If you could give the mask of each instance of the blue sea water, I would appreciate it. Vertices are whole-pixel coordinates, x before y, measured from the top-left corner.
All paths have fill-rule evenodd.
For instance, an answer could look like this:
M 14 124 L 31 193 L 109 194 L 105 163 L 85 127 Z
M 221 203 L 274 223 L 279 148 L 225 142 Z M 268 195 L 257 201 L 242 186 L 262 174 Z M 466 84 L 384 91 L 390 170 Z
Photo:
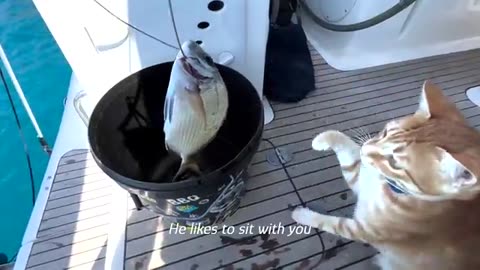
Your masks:
M 53 147 L 63 111 L 63 99 L 67 93 L 71 70 L 40 15 L 31 0 L 0 0 L 0 42 L 6 53 L 42 130 L 49 144 Z M 13 114 L 8 102 L 7 96 L 3 84 L 0 84 L 0 253 L 4 253 L 10 258 L 16 254 L 20 245 L 32 208 L 30 181 L 23 145 L 18 132 Z M 43 152 L 37 141 L 36 134 L 9 80 L 10 86 L 23 129 L 32 161 L 36 192 L 38 192 L 49 157 Z M 0 66 L 5 73 L 4 67 L 0 62 Z

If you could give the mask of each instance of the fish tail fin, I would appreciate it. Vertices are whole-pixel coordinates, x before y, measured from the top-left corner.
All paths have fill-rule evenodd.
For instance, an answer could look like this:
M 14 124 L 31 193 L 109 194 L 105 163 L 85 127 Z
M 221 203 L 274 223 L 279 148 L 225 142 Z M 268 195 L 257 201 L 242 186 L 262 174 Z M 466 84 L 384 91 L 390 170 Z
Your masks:
M 190 173 L 196 175 L 201 175 L 201 172 L 199 167 L 197 163 L 189 161 L 185 161 L 184 163 L 183 161 L 175 176 L 174 177 L 172 182 L 176 182 L 181 180 L 181 179 L 186 173 Z

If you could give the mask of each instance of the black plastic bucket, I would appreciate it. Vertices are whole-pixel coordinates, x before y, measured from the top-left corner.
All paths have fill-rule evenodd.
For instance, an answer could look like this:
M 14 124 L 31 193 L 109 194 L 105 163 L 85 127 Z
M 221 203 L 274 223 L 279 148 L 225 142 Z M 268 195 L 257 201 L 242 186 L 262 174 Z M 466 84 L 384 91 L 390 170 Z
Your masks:
M 205 172 L 202 177 L 188 179 L 174 183 L 170 182 L 180 163 L 180 159 L 174 155 L 168 154 L 165 148 L 163 128 L 163 106 L 173 62 L 168 62 L 146 68 L 125 78 L 108 91 L 97 104 L 89 120 L 88 135 L 93 157 L 102 170 L 121 186 L 130 192 L 138 208 L 145 207 L 175 222 L 186 225 L 200 224 L 209 225 L 222 222 L 237 210 L 244 193 L 247 168 L 259 145 L 263 129 L 263 108 L 262 103 L 253 85 L 240 73 L 230 68 L 220 65 L 218 67 L 229 91 L 229 106 L 226 120 L 215 138 L 200 154 L 200 166 Z

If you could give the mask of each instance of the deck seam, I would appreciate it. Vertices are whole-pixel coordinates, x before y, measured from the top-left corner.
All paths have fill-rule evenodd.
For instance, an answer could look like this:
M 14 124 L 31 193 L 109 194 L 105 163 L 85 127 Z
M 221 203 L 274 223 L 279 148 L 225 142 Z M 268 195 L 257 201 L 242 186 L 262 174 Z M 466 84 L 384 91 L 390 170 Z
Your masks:
M 187 257 L 165 264 L 161 266 L 162 268 L 179 263 L 198 256 L 213 252 L 214 251 L 219 250 L 232 245 L 235 245 L 235 243 L 230 243 L 209 250 L 203 251 Z M 274 247 L 276 248 L 266 250 L 251 256 L 254 257 L 263 254 L 275 249 L 290 245 L 291 243 L 295 243 L 312 237 L 319 236 L 315 233 L 307 236 L 306 237 L 282 244 Z M 160 249 L 153 249 L 145 252 L 140 253 L 130 257 L 126 257 L 125 259 L 128 260 L 148 254 L 153 252 Z M 195 239 L 187 239 L 187 240 L 175 243 L 162 247 L 161 249 L 167 248 L 173 246 L 190 241 Z M 342 207 L 339 207 L 326 212 L 330 213 L 353 206 L 349 204 Z M 251 236 L 246 237 L 243 239 L 252 239 L 261 236 L 260 234 L 256 234 Z M 285 227 L 291 226 L 296 224 L 294 221 L 285 225 Z M 202 235 L 195 238 L 197 239 L 206 235 Z M 322 234 L 326 232 L 322 231 L 317 234 Z M 243 261 L 243 259 L 233 262 L 234 263 L 241 261 Z M 282 211 L 289 210 L 287 208 Z M 240 223 L 243 224 L 244 222 Z M 234 225 L 237 226 L 239 225 Z
M 342 123 L 347 121 L 342 121 L 340 122 L 336 122 L 332 124 L 328 124 L 315 127 L 289 134 L 277 137 L 269 138 L 272 139 L 279 138 L 284 136 L 293 135 L 307 131 L 311 131 L 312 130 L 322 128 L 324 127 Z M 282 144 L 276 144 L 276 147 L 280 147 L 302 142 L 310 141 L 314 138 L 309 138 L 307 139 L 303 139 L 296 141 L 286 143 Z M 370 123 L 364 124 L 366 123 L 361 123 L 361 124 L 354 127 L 352 128 L 356 128 L 361 127 L 368 125 L 377 124 L 382 122 L 386 122 L 390 119 L 386 119 L 378 121 L 377 121 Z M 419 106 L 415 104 L 410 104 L 412 105 L 404 106 L 402 107 L 384 111 L 385 112 L 390 112 L 396 110 L 413 106 Z M 366 116 L 372 116 L 376 114 L 376 113 L 372 114 L 364 115 L 363 116 L 356 118 L 349 119 L 348 121 L 355 120 L 357 120 L 365 117 Z M 408 113 L 395 115 L 395 119 L 396 118 L 412 114 L 414 112 L 410 112 Z M 270 150 L 273 148 L 269 147 L 261 150 L 259 153 L 265 151 Z M 463 110 L 468 109 L 477 106 L 473 104 L 473 106 L 462 109 Z M 467 100 L 462 100 L 465 101 Z
M 347 75 L 337 78 L 321 79 L 321 82 L 336 81 L 334 80 L 348 78 L 358 76 L 374 73 L 381 71 L 392 71 L 396 69 L 404 68 L 412 66 L 418 66 L 415 68 L 409 69 L 404 71 L 400 71 L 399 73 L 416 70 L 428 67 L 430 66 L 429 63 L 436 61 L 440 62 L 433 65 L 434 66 L 439 66 L 444 64 L 448 64 L 455 63 L 458 61 L 470 60 L 474 58 L 467 56 L 462 55 L 457 58 L 453 59 L 445 59 L 441 58 L 427 61 L 421 61 L 423 62 L 401 65 L 385 69 L 371 70 L 357 73 L 351 72 L 353 73 L 347 72 L 341 72 L 338 74 L 345 74 Z M 316 78 L 321 77 L 326 75 L 319 74 L 314 76 Z M 396 73 L 395 71 L 392 73 L 388 73 L 383 75 L 391 75 Z M 477 53 L 472 53 L 473 56 Z
M 46 209 L 45 212 L 49 212 L 48 211 L 57 209 L 68 206 L 72 206 L 76 204 L 78 204 L 89 201 L 98 199 L 103 198 L 110 196 L 112 196 L 111 192 L 110 194 L 105 194 L 97 197 L 91 198 L 84 200 L 67 204 Z
M 56 198 L 50 200 L 52 201 L 56 201 L 62 199 L 69 198 L 67 197 L 83 194 L 81 195 L 85 194 L 101 190 L 111 188 L 111 185 L 103 187 L 102 187 L 95 189 L 82 192 L 82 191 L 79 192 L 66 195 Z M 59 190 L 54 190 L 56 191 L 52 191 L 52 193 L 57 191 Z M 95 198 L 97 198 L 96 196 Z
M 43 208 L 42 215 L 39 220 L 38 226 L 36 228 L 35 238 L 29 241 L 31 242 L 29 246 L 27 257 L 24 263 L 25 268 L 30 268 L 29 264 L 31 257 L 31 253 L 33 248 L 36 243 L 36 241 L 38 238 L 39 230 L 42 224 L 42 221 L 45 215 L 45 210 L 47 207 L 49 200 L 51 192 L 51 188 L 55 182 L 56 178 L 56 174 L 58 170 L 58 165 L 61 161 L 69 152 L 68 152 L 59 157 L 59 158 L 57 162 L 55 170 L 54 169 L 53 179 L 51 180 L 50 187 L 47 192 L 48 192 L 48 195 L 46 199 L 45 205 L 43 205 Z M 22 239 L 22 245 L 24 244 Z
M 296 163 L 291 163 L 286 167 L 288 168 L 308 162 L 317 160 L 328 157 L 335 156 L 335 154 L 333 153 L 329 153 L 317 157 L 312 159 L 304 160 L 300 162 Z M 281 170 L 281 168 L 277 168 L 272 170 L 271 170 L 259 173 L 260 174 L 256 174 L 252 177 L 256 177 L 264 175 L 273 172 Z M 476 117 L 480 116 L 480 113 L 475 115 L 464 118 L 467 119 L 467 120 Z M 298 152 L 292 153 L 295 154 L 306 152 L 312 150 L 310 149 L 306 149 Z M 300 174 L 293 177 L 296 178 L 302 176 L 308 175 L 310 173 L 306 173 L 304 174 Z M 378 121 L 380 122 L 375 122 L 368 125 L 378 124 L 383 122 L 385 121 Z M 480 125 L 475 125 L 474 128 L 479 128 L 480 126 Z M 476 107 L 477 106 L 472 106 L 472 107 L 465 108 L 468 109 Z M 267 161 L 263 161 L 263 162 L 258 164 L 268 163 L 267 162 Z M 406 114 L 404 115 L 400 115 L 403 116 L 408 115 L 410 114 Z M 292 144 L 297 143 L 299 142 L 293 142 L 295 143 L 290 143 Z M 356 128 L 361 127 L 360 125 Z M 332 167 L 327 167 L 330 168 Z
M 372 99 L 372 98 L 366 97 L 368 98 L 364 98 L 351 102 L 343 103 L 329 107 L 303 112 L 301 113 L 278 118 L 275 120 L 283 120 L 295 117 L 306 115 L 312 113 L 320 113 L 324 111 L 328 111 L 334 109 L 339 108 L 358 103 L 363 103 Z M 417 86 L 413 88 L 409 88 L 401 91 L 397 91 L 394 93 L 388 93 L 376 96 L 374 99 L 378 99 L 389 96 L 394 94 L 396 95 L 404 93 L 416 91 L 415 95 L 409 96 L 410 97 L 419 96 L 419 91 Z M 444 90 L 454 89 L 453 88 L 470 85 L 473 84 L 469 82 L 467 83 L 462 83 L 457 85 L 451 86 L 444 88 Z M 269 131 L 277 129 L 275 128 L 284 127 L 292 124 L 286 124 L 284 125 L 271 127 L 264 130 Z M 324 115 L 323 117 L 333 116 L 351 112 L 350 110 L 348 111 L 344 111 L 340 113 L 329 115 Z M 456 81 L 456 79 L 448 80 L 440 82 L 443 83 L 447 83 Z M 476 82 L 480 83 L 480 79 L 472 81 L 475 83 Z M 322 118 L 322 117 L 313 117 L 312 120 Z M 468 78 L 472 76 L 470 75 L 466 76 L 460 79 Z M 328 101 L 323 101 L 315 104 L 329 102 Z M 377 91 L 380 92 L 383 92 L 386 88 Z M 366 107 L 362 107 L 354 110 L 359 110 L 363 108 L 368 108 Z M 367 92 L 369 93 L 378 92 L 376 91 Z M 390 101 L 387 103 L 396 102 L 394 101 Z M 376 105 L 371 107 L 380 106 L 381 105 Z M 300 122 L 296 122 L 297 125 Z
M 57 229 L 64 226 L 76 223 L 79 221 L 83 221 L 96 218 L 103 216 L 108 215 L 108 211 L 107 213 L 103 213 L 90 217 L 88 217 L 83 219 L 72 221 L 73 222 L 68 222 L 64 224 L 51 227 L 44 229 L 39 229 L 39 232 L 44 232 L 50 230 Z
M 64 247 L 73 246 L 73 245 L 81 243 L 87 241 L 93 240 L 93 239 L 108 235 L 108 233 L 103 233 L 105 234 L 95 236 L 93 237 L 84 239 L 77 242 L 72 242 L 66 245 L 63 245 L 62 248 Z M 55 248 L 43 250 L 32 254 L 31 256 L 33 256 L 39 254 L 46 253 L 50 251 L 52 251 L 58 249 L 58 248 L 53 247 Z M 37 243 L 43 243 L 41 242 L 34 242 Z M 55 239 L 55 238 L 51 239 L 48 241 Z M 60 238 L 59 236 L 58 238 Z
M 343 266 L 335 269 L 336 270 L 346 269 L 347 268 L 354 265 L 369 259 L 373 258 L 379 254 L 380 253 L 375 253 L 377 254 L 370 255 L 361 259 L 357 260 L 353 262 Z
M 99 205 L 98 205 L 91 207 L 90 207 L 80 210 L 74 212 L 70 212 L 56 216 L 49 217 L 48 219 L 43 219 L 42 222 L 45 221 L 49 221 L 49 220 L 58 218 L 74 214 L 87 210 L 92 210 L 92 209 L 105 207 L 105 206 L 110 204 L 111 203 L 107 203 Z
M 446 97 L 451 97 L 457 95 L 464 94 L 464 90 L 463 92 L 458 91 L 460 92 L 455 92 L 455 94 L 446 93 Z M 459 88 L 470 84 L 470 83 L 463 85 L 458 85 L 446 88 L 445 90 L 447 90 Z M 408 89 L 408 90 L 397 92 L 399 93 L 403 93 L 405 92 L 415 90 L 413 89 Z M 414 105 L 418 107 L 418 104 L 414 103 L 402 107 L 406 107 Z M 303 123 L 318 119 L 321 119 L 322 117 L 318 118 L 314 118 L 312 119 L 301 123 Z M 347 114 L 351 112 L 351 111 L 346 111 L 341 113 L 338 115 Z M 465 99 L 455 102 L 456 103 L 468 100 L 468 99 L 465 95 Z M 333 122 L 326 125 L 330 125 L 334 123 L 339 123 L 344 122 L 346 121 L 342 121 L 338 122 Z M 279 136 L 272 136 L 271 138 L 281 137 L 286 135 L 281 135 Z M 354 118 L 348 120 L 353 120 L 359 119 L 362 117 L 358 117 Z M 380 105 L 372 106 L 372 108 L 384 105 L 382 104 L 378 104 Z M 278 129 L 276 128 L 271 128 L 273 129 L 265 130 L 269 132 L 272 130 Z M 367 116 L 372 115 L 374 114 L 365 114 L 361 116 Z M 337 106 L 331 108 L 337 108 L 345 105 L 340 105 L 342 106 Z M 355 112 L 357 110 L 361 110 L 366 108 L 361 108 L 363 109 L 358 109 L 352 111 Z M 327 115 L 322 118 L 324 118 L 328 116 L 333 116 L 331 115 Z M 309 129 L 307 129 L 302 129 L 302 131 L 305 131 Z M 386 104 L 391 103 L 393 102 L 387 102 L 388 103 Z M 290 124 L 293 125 L 295 124 Z
M 352 113 L 362 110 L 368 109 L 372 109 L 379 106 L 391 104 L 393 103 L 394 104 L 398 102 L 413 99 L 418 100 L 418 93 L 415 94 L 413 93 L 409 95 L 409 96 L 392 101 L 390 101 L 383 103 L 379 105 L 362 107 L 347 111 L 332 114 L 321 117 L 312 117 L 308 119 L 301 121 L 299 121 L 293 124 L 287 124 L 270 129 L 267 131 L 275 132 L 275 130 L 282 128 L 287 128 L 288 126 L 297 125 L 304 123 L 310 122 L 316 120 L 322 119 L 323 118 L 337 116 Z M 401 93 L 407 92 L 415 90 L 416 89 L 408 89 L 410 90 L 397 92 L 396 94 Z M 464 94 L 465 93 L 460 92 L 453 95 L 451 96 Z M 329 125 L 335 123 L 339 123 L 343 121 L 338 121 L 340 122 L 329 122 Z M 378 98 L 385 97 L 386 96 L 382 96 Z M 336 106 L 335 108 L 338 107 L 342 107 L 340 106 Z M 397 107 L 400 108 L 405 106 L 400 106 L 402 107 Z M 358 118 L 354 118 L 356 119 L 360 118 L 359 116 Z
M 396 78 L 392 80 L 379 81 L 374 83 L 353 87 L 349 87 L 346 89 L 340 90 L 336 90 L 333 92 L 326 93 L 322 93 L 317 95 L 309 95 L 302 101 L 306 102 L 299 102 L 294 105 L 292 103 L 292 107 L 287 107 L 279 109 L 274 106 L 274 112 L 276 113 L 291 109 L 298 108 L 303 106 L 316 104 L 320 102 L 305 103 L 314 97 L 321 98 L 321 96 L 335 93 L 339 93 L 360 88 L 367 88 L 375 85 L 382 84 L 387 82 L 396 81 L 403 79 L 425 75 L 432 72 L 427 72 L 425 73 L 416 74 L 400 78 Z M 382 88 L 370 90 L 371 91 L 359 91 L 359 93 L 353 94 L 348 94 L 344 96 L 336 97 L 328 100 L 322 100 L 322 102 L 335 100 L 340 98 L 351 97 L 357 96 L 366 93 L 374 92 L 388 88 L 395 88 L 407 84 L 416 83 L 425 81 L 425 78 L 421 79 L 417 79 L 403 83 L 397 84 Z M 473 67 L 466 66 L 461 66 L 469 69 L 461 69 L 461 71 L 443 74 L 437 77 L 456 75 L 467 72 L 474 72 L 477 70 L 470 69 Z M 357 82 L 349 82 L 330 86 L 341 86 L 347 84 L 353 84 Z M 434 71 L 441 71 L 446 70 L 451 68 L 446 68 Z M 283 103 L 283 105 L 290 105 L 290 103 Z M 476 67 L 480 66 L 480 64 L 474 66 Z M 421 85 L 417 88 L 420 90 Z M 322 88 L 317 90 L 324 89 Z
M 65 234 L 60 234 L 65 231 L 60 231 L 56 233 L 50 234 L 48 234 L 39 238 L 34 242 L 36 243 L 40 243 L 54 239 L 67 236 L 73 235 L 79 232 L 82 232 L 88 230 L 97 228 L 103 226 L 110 224 L 107 222 L 108 223 L 104 223 L 91 227 L 72 232 L 69 232 Z
M 394 73 L 385 74 L 378 76 L 378 78 L 393 77 L 393 80 L 403 79 L 418 75 L 424 75 L 430 73 L 434 73 L 439 71 L 443 71 L 447 69 L 456 69 L 467 66 L 468 64 L 477 62 L 476 59 L 480 58 L 480 56 L 476 56 L 469 59 L 465 61 L 463 59 L 450 62 L 445 62 L 449 64 L 455 63 L 458 64 L 463 64 L 461 65 L 447 66 L 439 65 L 435 65 L 432 67 L 442 67 L 438 69 L 433 69 L 420 73 L 414 73 L 416 74 L 400 77 L 395 77 L 390 75 L 398 75 Z M 369 78 L 364 78 L 352 81 L 339 83 L 340 84 L 336 84 L 325 86 L 320 86 L 324 81 L 315 81 L 316 88 L 311 92 L 313 93 L 318 92 L 326 87 L 335 86 L 340 86 L 352 83 L 352 84 L 364 81 L 365 80 L 369 80 L 373 79 L 377 77 L 367 77 Z M 363 86 L 369 86 L 389 81 L 392 81 L 392 79 L 382 81 L 373 83 L 374 84 L 362 85 Z M 417 69 L 410 69 L 403 71 L 397 73 L 400 74 L 410 72 Z M 426 69 L 429 67 L 422 67 L 418 69 Z M 371 72 L 374 73 L 376 72 Z

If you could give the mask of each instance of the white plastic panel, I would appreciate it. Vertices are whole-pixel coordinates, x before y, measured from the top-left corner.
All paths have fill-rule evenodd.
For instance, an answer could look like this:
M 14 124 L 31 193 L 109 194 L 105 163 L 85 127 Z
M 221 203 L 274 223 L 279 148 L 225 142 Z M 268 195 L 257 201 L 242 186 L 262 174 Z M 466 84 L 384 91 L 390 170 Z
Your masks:
M 126 76 L 143 68 L 159 63 L 174 60 L 178 49 L 173 49 L 131 28 L 126 28 L 124 24 L 92 1 L 76 0 L 34 0 L 36 5 L 79 80 L 93 98 L 93 103 L 111 87 Z M 218 11 L 212 11 L 208 9 L 209 0 L 172 0 L 173 11 L 181 41 L 186 39 L 201 40 L 205 49 L 217 61 L 221 60 L 247 77 L 257 89 L 258 93 L 262 96 L 266 44 L 269 24 L 268 16 L 269 0 L 235 0 L 223 1 L 224 7 Z M 168 8 L 168 1 L 148 0 L 96 0 L 116 16 L 147 33 L 178 48 Z M 208 22 L 210 26 L 202 30 L 196 26 L 201 22 Z
M 323 28 L 317 25 L 307 16 L 302 14 L 303 25 L 312 44 L 331 66 L 341 70 L 350 70 L 409 60 L 424 57 L 472 49 L 480 47 L 480 0 L 417 0 L 414 4 L 388 20 L 370 28 L 354 32 L 334 32 Z M 347 14 L 340 20 L 335 24 L 350 24 L 360 22 L 372 18 L 396 4 L 399 0 L 382 0 L 378 1 L 358 0 L 353 4 L 351 1 L 307 0 L 313 11 L 320 17 L 326 20 L 326 13 L 338 18 L 342 11 Z M 329 6 L 325 7 L 327 1 Z
M 129 30 L 129 26 L 118 22 L 116 18 L 107 12 L 99 5 L 92 1 L 85 1 L 81 3 L 84 5 L 84 10 L 88 10 L 88 16 L 84 16 L 82 19 L 85 25 L 85 29 L 96 49 L 100 51 L 108 50 L 116 47 L 120 45 L 128 38 Z M 118 1 L 116 0 L 101 0 L 100 3 L 104 6 L 111 8 L 111 12 L 121 17 L 126 18 L 127 14 L 127 7 L 125 2 L 119 2 L 119 4 L 112 4 Z

